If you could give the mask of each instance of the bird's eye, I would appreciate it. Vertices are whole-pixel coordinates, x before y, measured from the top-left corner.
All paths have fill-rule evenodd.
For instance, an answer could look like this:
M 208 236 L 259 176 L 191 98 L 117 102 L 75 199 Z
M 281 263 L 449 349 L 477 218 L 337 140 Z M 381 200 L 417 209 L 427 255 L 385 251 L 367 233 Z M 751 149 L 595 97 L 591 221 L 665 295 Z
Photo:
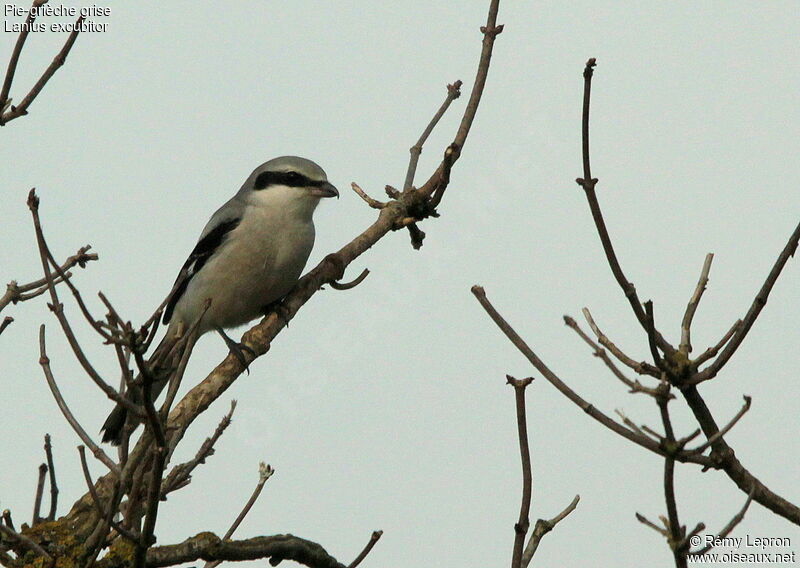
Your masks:
M 285 174 L 287 181 L 294 182 L 300 181 L 302 176 L 296 172 L 294 171 L 290 171 Z

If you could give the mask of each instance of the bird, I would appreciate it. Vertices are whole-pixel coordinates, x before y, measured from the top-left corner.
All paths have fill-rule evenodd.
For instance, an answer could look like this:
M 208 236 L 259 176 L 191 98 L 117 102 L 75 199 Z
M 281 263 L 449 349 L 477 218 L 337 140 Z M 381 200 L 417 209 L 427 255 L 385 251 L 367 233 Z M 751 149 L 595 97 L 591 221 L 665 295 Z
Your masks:
M 242 350 L 251 350 L 228 337 L 224 330 L 241 326 L 261 316 L 284 297 L 298 281 L 311 252 L 315 238 L 313 214 L 322 198 L 339 197 L 338 189 L 328 181 L 325 171 L 312 160 L 296 156 L 281 156 L 263 163 L 250 174 L 236 194 L 213 214 L 202 231 L 198 241 L 179 273 L 163 311 L 163 323 L 169 327 L 150 360 L 163 359 L 169 351 L 173 368 L 176 363 L 172 348 L 191 326 L 195 326 L 194 338 L 210 331 L 218 331 L 229 349 L 245 365 Z M 119 446 L 127 418 L 127 409 L 118 403 L 102 427 L 104 441 Z M 154 401 L 168 382 L 169 373 L 155 373 L 150 396 Z M 136 403 L 141 401 L 141 392 L 131 392 L 127 395 Z

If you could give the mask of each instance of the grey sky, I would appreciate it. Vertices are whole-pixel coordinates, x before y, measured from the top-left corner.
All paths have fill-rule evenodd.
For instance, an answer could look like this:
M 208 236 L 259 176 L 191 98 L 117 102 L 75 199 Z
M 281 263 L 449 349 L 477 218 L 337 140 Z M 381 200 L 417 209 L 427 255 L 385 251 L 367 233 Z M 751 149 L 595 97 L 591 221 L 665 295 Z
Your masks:
M 592 159 L 602 206 L 623 266 L 643 300 L 653 298 L 660 329 L 673 340 L 706 252 L 716 253 L 710 284 L 695 320 L 696 351 L 714 343 L 747 308 L 800 216 L 796 179 L 799 71 L 796 2 L 603 2 L 502 2 L 499 21 L 507 27 L 498 39 L 485 97 L 437 219 L 421 224 L 428 236 L 422 251 L 412 251 L 405 231 L 389 235 L 351 267 L 351 275 L 368 266 L 373 273 L 358 289 L 320 292 L 234 387 L 193 426 L 177 459 L 194 452 L 235 398 L 240 402 L 233 424 L 193 483 L 163 506 L 157 533 L 160 543 L 177 542 L 204 529 L 223 533 L 256 483 L 258 461 L 267 460 L 277 471 L 237 536 L 290 532 L 319 542 L 343 562 L 350 562 L 376 528 L 386 532 L 365 566 L 485 567 L 508 564 L 521 487 L 512 389 L 504 384 L 504 373 L 527 377 L 533 370 L 492 325 L 468 290 L 476 282 L 546 362 L 578 392 L 608 414 L 618 407 L 639 423 L 658 426 L 657 408 L 649 401 L 629 395 L 560 320 L 588 305 L 602 330 L 637 359 L 649 357 L 645 340 L 607 267 L 582 193 L 573 180 L 580 174 L 581 72 L 587 57 L 598 57 L 592 112 Z M 208 217 L 259 163 L 281 154 L 300 154 L 320 163 L 343 197 L 319 207 L 313 264 L 361 232 L 376 215 L 347 188 L 352 180 L 380 199 L 384 184 L 402 184 L 408 151 L 444 97 L 446 84 L 461 78 L 471 88 L 488 1 L 380 3 L 364 2 L 159 2 L 113 3 L 107 32 L 81 35 L 67 62 L 24 116 L 0 130 L 2 212 L 2 279 L 31 280 L 40 274 L 25 195 L 37 186 L 47 237 L 61 258 L 89 242 L 101 256 L 77 280 L 87 297 L 102 289 L 126 317 L 141 321 L 162 299 Z M 662 538 L 634 520 L 636 510 L 655 520 L 663 512 L 662 461 L 603 429 L 541 379 L 528 391 L 534 482 L 532 518 L 551 517 L 580 492 L 578 510 L 544 540 L 535 560 L 541 566 L 670 566 L 670 554 Z M 63 420 L 41 377 L 35 338 L 39 323 L 46 321 L 54 370 L 73 409 L 90 432 L 96 432 L 112 405 L 80 372 L 43 300 L 7 309 L 17 320 L 0 338 L 1 439 L 0 508 L 10 508 L 21 522 L 30 515 L 43 433 L 52 433 L 61 492 L 61 514 L 85 489 L 74 447 L 79 441 Z M 728 438 L 743 463 L 771 489 L 799 503 L 797 447 L 799 268 L 792 259 L 746 343 L 719 378 L 701 389 L 720 423 L 740 409 L 743 394 L 753 395 L 753 407 Z M 723 474 L 681 465 L 677 489 L 682 522 L 719 530 L 746 499 Z M 17 101 L 50 61 L 65 35 L 31 34 L 11 94 Z M 799 529 L 754 504 L 736 535 L 792 537 L 792 550 L 800 552 Z M 420 177 L 428 174 L 452 136 L 467 96 L 461 98 L 429 141 L 420 164 Z M 226 354 L 222 341 L 208 335 L 197 347 L 186 382 L 196 382 Z M 111 374 L 114 357 L 95 343 L 86 344 L 98 366 Z M 674 404 L 681 436 L 696 428 L 689 414 Z M 0 60 L 5 65 L 16 35 L 3 33 Z

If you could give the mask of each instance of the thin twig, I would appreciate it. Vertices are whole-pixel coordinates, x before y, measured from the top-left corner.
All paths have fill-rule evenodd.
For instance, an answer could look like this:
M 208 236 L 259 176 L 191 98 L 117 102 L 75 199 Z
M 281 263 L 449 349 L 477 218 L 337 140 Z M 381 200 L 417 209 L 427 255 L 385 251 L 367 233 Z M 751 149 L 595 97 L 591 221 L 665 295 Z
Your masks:
M 454 140 L 445 152 L 444 159 L 437 170 L 438 178 L 431 194 L 429 208 L 434 208 L 439 205 L 449 184 L 450 171 L 455 162 L 459 159 L 476 114 L 485 86 L 492 55 L 494 42 L 497 36 L 502 33 L 504 26 L 496 24 L 499 7 L 499 0 L 491 0 L 485 25 L 480 27 L 480 31 L 483 35 L 482 46 L 478 67 L 471 93 Z M 409 231 L 415 250 L 420 247 L 425 234 L 414 225 L 409 225 Z M 435 179 L 436 174 L 425 184 L 422 189 Z
M 701 556 L 711 551 L 715 547 L 714 542 L 719 542 L 719 540 L 725 538 L 743 519 L 753 499 L 753 494 L 751 493 L 748 497 L 745 503 L 741 509 L 726 525 L 717 535 L 716 537 L 707 541 L 711 543 L 696 552 L 692 553 L 695 556 Z
M 167 417 L 178 391 L 186 370 L 188 362 L 197 339 L 197 328 L 193 328 L 186 336 L 180 351 L 181 355 L 178 364 L 169 379 L 169 384 L 167 394 L 161 408 L 160 413 Z
M 21 53 L 37 13 L 33 10 L 28 10 L 28 14 L 16 42 L 9 61 L 6 73 L 0 94 L 0 126 L 4 125 L 3 114 L 5 113 L 10 90 Z M 47 0 L 34 0 L 32 7 L 36 8 L 47 2 Z
M 365 268 L 354 280 L 348 283 L 343 283 L 336 281 L 330 282 L 330 286 L 335 289 L 342 291 L 351 289 L 355 287 L 361 283 L 370 273 L 369 269 Z
M 479 105 L 487 78 L 495 39 L 503 30 L 503 25 L 496 25 L 499 6 L 499 0 L 491 0 L 485 26 L 481 26 L 480 30 L 483 35 L 483 46 L 479 60 L 478 69 L 469 100 L 466 106 L 464 114 L 454 141 L 459 151 L 463 148 Z
M 714 434 L 705 442 L 696 448 L 689 450 L 690 452 L 699 454 L 712 445 L 719 439 L 732 429 L 750 408 L 752 400 L 750 396 L 745 395 L 743 398 L 745 402 L 743 406 L 728 424 Z
M 52 255 L 45 240 L 38 211 L 39 201 L 34 188 L 29 192 L 28 205 L 32 214 L 40 256 L 52 302 L 51 309 L 55 314 L 74 353 L 84 370 L 101 390 L 110 398 L 116 402 L 125 406 L 127 410 L 137 416 L 142 414 L 141 409 L 125 397 L 120 395 L 114 388 L 107 384 L 92 366 L 82 349 L 63 311 L 63 305 L 59 300 L 50 268 L 51 262 L 58 273 L 61 269 L 52 259 Z M 65 282 L 82 305 L 78 291 L 67 278 Z M 91 322 L 99 334 L 106 335 L 94 325 L 91 316 L 87 315 L 87 319 Z M 63 272 L 58 274 L 63 278 Z M 87 443 L 90 448 L 93 446 Z
M 700 435 L 702 431 L 698 428 L 687 436 L 679 439 L 675 442 L 680 446 L 683 447 L 695 438 Z
M 347 568 L 356 568 L 366 557 L 381 537 L 383 533 L 382 529 L 372 532 L 370 539 L 364 548 L 354 560 L 349 564 Z
M 664 364 L 658 350 L 656 338 L 657 331 L 656 330 L 654 321 L 653 304 L 652 300 L 648 300 L 644 305 L 645 306 L 646 326 L 645 328 L 648 336 L 648 344 L 655 366 L 660 369 L 664 369 Z
M 693 294 L 688 304 L 682 320 L 681 328 L 682 332 L 679 350 L 687 355 L 692 352 L 691 338 L 691 324 L 700 301 L 708 283 L 711 265 L 714 257 L 713 253 L 708 253 L 705 258 L 700 277 Z
M 656 389 L 645 386 L 637 380 L 631 380 L 618 368 L 608 355 L 608 352 L 590 338 L 580 327 L 574 318 L 567 315 L 563 316 L 565 324 L 576 332 L 580 338 L 592 348 L 594 352 L 594 356 L 600 358 L 604 363 L 621 382 L 630 388 L 629 393 L 643 393 L 652 396 L 657 396 L 657 391 Z M 675 397 L 671 393 L 670 397 Z
M 41 522 L 40 512 L 44 486 L 47 474 L 47 464 L 41 463 L 38 469 L 38 475 L 37 486 L 35 496 L 33 513 L 32 518 L 32 526 L 34 526 Z
M 257 500 L 267 480 L 274 474 L 275 470 L 268 464 L 261 462 L 259 466 L 259 480 L 252 494 L 240 513 L 225 534 L 223 539 L 229 539 L 237 529 Z
M 8 305 L 29 300 L 40 295 L 48 290 L 48 282 L 47 278 L 43 278 L 24 284 L 19 284 L 15 281 L 11 281 L 7 286 L 6 292 L 0 298 L 0 312 Z M 61 274 L 66 278 L 71 278 L 72 276 L 70 269 L 76 266 L 84 268 L 89 261 L 98 260 L 99 256 L 95 253 L 87 253 L 91 249 L 90 245 L 86 245 L 78 250 L 76 254 L 69 257 L 59 266 L 58 275 L 53 281 L 57 284 L 63 281 Z M 6 318 L 12 321 L 14 318 Z
M 710 457 L 714 468 L 724 471 L 737 487 L 748 495 L 752 494 L 755 501 L 795 524 L 800 525 L 800 508 L 774 492 L 744 467 L 737 457 L 734 451 L 727 443 L 724 437 L 715 437 L 719 429 L 715 419 L 696 386 L 681 386 L 681 392 L 706 437 L 714 440 Z M 695 456 L 699 454 L 686 451 L 684 455 Z
M 165 479 L 162 485 L 162 499 L 165 499 L 168 493 L 183 487 L 189 483 L 192 471 L 214 453 L 214 445 L 230 424 L 237 404 L 236 400 L 232 400 L 230 406 L 230 410 L 221 420 L 211 437 L 207 438 L 203 443 L 193 459 L 188 462 L 177 465 L 173 468 Z
M 53 455 L 52 452 L 51 439 L 49 433 L 44 436 L 44 448 L 48 465 L 50 492 L 50 507 L 47 519 L 49 521 L 55 520 L 59 491 L 56 480 Z
M 118 475 L 119 473 L 119 468 L 98 445 L 94 443 L 80 424 L 75 418 L 62 396 L 54 378 L 50 365 L 50 361 L 46 351 L 45 336 L 45 325 L 41 324 L 39 332 L 40 358 L 39 362 L 42 368 L 49 387 L 62 413 L 73 429 L 79 436 L 86 446 L 90 448 L 94 456 L 103 463 L 113 472 Z
M 711 379 L 717 374 L 733 355 L 741 344 L 763 309 L 767 302 L 772 289 L 787 262 L 794 254 L 800 240 L 800 222 L 798 224 L 776 261 L 736 332 L 714 362 L 698 374 L 696 383 Z
M 675 493 L 674 479 L 675 461 L 674 455 L 681 449 L 677 446 L 669 412 L 668 404 L 669 400 L 664 397 L 656 399 L 659 408 L 665 433 L 664 444 L 668 448 L 668 453 L 665 457 L 664 470 L 664 493 L 668 517 L 667 527 L 669 536 L 668 541 L 678 568 L 686 567 L 686 550 L 678 546 L 683 535 L 683 528 L 680 524 Z M 652 331 L 652 302 L 647 302 L 646 307 L 649 327 Z
M 35 99 L 47 83 L 59 68 L 64 65 L 67 57 L 75 42 L 85 18 L 82 14 L 74 24 L 73 30 L 70 34 L 61 50 L 55 57 L 51 63 L 36 83 L 22 100 L 18 106 L 14 107 L 9 111 L 0 116 L 0 126 L 20 116 L 27 114 L 27 109 Z
M 433 130 L 454 100 L 460 97 L 461 93 L 460 89 L 462 85 L 462 81 L 458 80 L 451 84 L 447 84 L 447 93 L 446 98 L 425 129 L 415 145 L 410 148 L 410 158 L 405 179 L 403 186 L 403 190 L 408 190 L 413 184 L 418 162 L 420 156 L 424 145 Z
M 522 568 L 522 558 L 526 535 L 529 528 L 529 516 L 532 491 L 532 476 L 529 444 L 527 430 L 525 396 L 526 387 L 532 383 L 532 377 L 519 380 L 506 374 L 507 383 L 514 387 L 518 435 L 521 459 L 523 480 L 523 487 L 518 522 L 514 525 L 515 535 L 512 558 L 512 568 Z
M 580 495 L 576 495 L 568 506 L 553 518 L 548 520 L 538 519 L 535 525 L 522 557 L 522 568 L 527 568 L 531 561 L 537 549 L 542 538 L 548 533 L 560 522 L 575 510 L 580 500 Z
M 371 207 L 379 210 L 385 208 L 387 205 L 387 203 L 380 201 L 374 199 L 367 194 L 356 182 L 352 182 L 351 187 L 357 194 L 363 200 Z
M 700 355 L 692 361 L 693 367 L 697 368 L 704 363 L 717 355 L 717 354 L 733 336 L 742 324 L 742 320 L 737 320 L 714 346 L 708 348 Z
M 147 422 L 153 433 L 158 448 L 166 448 L 165 426 L 154 405 L 152 393 L 154 378 L 147 362 L 145 361 L 140 349 L 134 348 L 132 352 L 136 363 L 143 380 L 142 390 L 142 398 Z
M 648 434 L 654 438 L 659 443 L 663 440 L 663 436 L 654 431 L 650 428 L 644 425 L 640 427 L 628 417 L 625 414 L 621 409 L 615 409 L 615 413 L 619 416 L 623 423 L 634 432 L 646 437 Z
M 531 349 L 517 333 L 497 311 L 488 299 L 483 288 L 479 286 L 472 286 L 472 292 L 490 317 L 511 342 L 552 385 L 571 401 L 586 412 L 591 417 L 611 430 L 629 440 L 659 455 L 664 455 L 664 451 L 660 448 L 658 443 L 645 436 L 635 433 L 607 416 L 581 397 L 569 387 L 554 373 L 547 366 Z M 714 463 L 709 459 L 698 461 L 701 456 L 680 454 L 677 458 L 681 461 L 687 461 L 715 467 Z
M 591 57 L 586 63 L 583 74 L 584 80 L 584 89 L 582 123 L 582 139 L 583 177 L 575 180 L 583 189 L 590 207 L 591 213 L 609 265 L 614 276 L 629 302 L 637 319 L 642 327 L 646 330 L 646 316 L 633 284 L 627 280 L 617 257 L 606 226 L 595 190 L 598 180 L 592 177 L 590 162 L 589 139 L 591 85 L 596 59 Z M 674 349 L 660 334 L 656 332 L 656 343 L 666 354 L 671 355 Z
M 0 324 L 0 334 L 2 334 L 5 329 L 14 321 L 14 318 L 10 316 L 6 316 Z
M 166 446 L 157 445 L 152 452 L 151 476 L 147 488 L 147 497 L 144 522 L 138 542 L 135 549 L 134 560 L 134 568 L 145 568 L 147 550 L 154 542 L 154 533 L 159 507 L 163 474 L 168 454 L 168 450 Z
M 639 374 L 644 374 L 658 378 L 660 379 L 661 371 L 657 368 L 644 361 L 640 362 L 635 361 L 620 349 L 603 333 L 595 322 L 588 308 L 583 308 L 582 312 L 587 322 L 600 343 L 614 355 L 619 361 Z
M 635 515 L 637 520 L 643 524 L 651 528 L 659 533 L 666 538 L 668 537 L 668 533 L 664 528 L 660 527 L 652 522 L 643 515 L 637 512 Z
M 121 535 L 132 542 L 138 541 L 135 535 L 121 526 L 113 520 L 114 512 L 112 506 L 111 515 L 107 514 L 110 512 L 104 510 L 101 500 L 97 492 L 93 481 L 89 469 L 85 453 L 85 448 L 82 444 L 77 447 L 79 453 L 82 471 L 93 502 L 97 511 L 101 518 L 106 518 L 111 517 L 109 525 Z
M 241 523 L 252 508 L 259 497 L 267 480 L 273 475 L 275 470 L 268 464 L 261 462 L 259 466 L 259 479 L 256 486 L 247 502 L 235 520 L 222 538 L 226 540 L 230 539 Z M 206 562 L 203 568 L 214 568 L 220 564 L 220 560 Z

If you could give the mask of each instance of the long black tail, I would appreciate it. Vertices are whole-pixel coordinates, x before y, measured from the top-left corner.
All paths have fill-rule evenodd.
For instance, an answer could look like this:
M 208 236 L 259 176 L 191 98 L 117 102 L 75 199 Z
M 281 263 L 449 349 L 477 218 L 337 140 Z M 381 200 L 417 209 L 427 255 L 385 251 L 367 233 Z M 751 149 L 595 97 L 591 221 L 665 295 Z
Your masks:
M 122 442 L 122 436 L 128 413 L 126 408 L 121 405 L 117 405 L 108 416 L 101 429 L 103 432 L 102 441 L 109 443 L 115 446 L 119 446 Z
M 152 386 L 151 395 L 154 402 L 168 383 L 181 357 L 184 350 L 179 348 L 167 357 L 169 351 L 175 343 L 175 338 L 168 334 L 162 340 L 147 363 L 152 365 L 151 371 L 155 377 Z M 126 423 L 128 419 L 128 411 L 124 406 L 117 404 L 105 421 L 101 429 L 103 433 L 102 440 L 116 446 L 121 444 Z M 135 404 L 141 404 L 141 391 L 137 389 L 127 393 L 128 398 Z M 135 383 L 141 385 L 141 377 L 136 377 Z M 187 346 L 190 350 L 193 345 Z

